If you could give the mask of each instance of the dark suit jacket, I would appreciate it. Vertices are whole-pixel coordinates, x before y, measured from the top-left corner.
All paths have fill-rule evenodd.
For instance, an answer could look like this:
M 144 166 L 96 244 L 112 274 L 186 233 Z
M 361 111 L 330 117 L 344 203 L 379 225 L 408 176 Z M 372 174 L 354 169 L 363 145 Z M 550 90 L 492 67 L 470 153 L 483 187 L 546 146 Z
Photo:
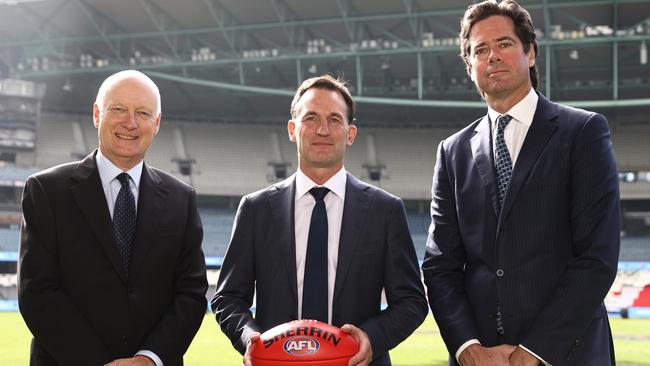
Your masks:
M 348 322 L 366 331 L 371 341 L 375 365 L 391 364 L 387 351 L 409 336 L 422 322 L 428 311 L 415 252 L 407 224 L 404 207 L 400 199 L 365 183 L 348 174 L 341 229 L 332 313 L 332 324 L 339 327 Z M 294 216 L 295 176 L 245 197 L 241 201 L 236 217 L 232 236 L 219 277 L 217 291 L 211 303 L 218 322 L 237 350 L 243 354 L 252 331 L 262 332 L 276 325 L 298 318 Z M 382 287 L 385 289 L 389 307 L 382 312 L 380 308 Z M 250 309 L 256 289 L 256 315 L 253 319 Z
M 82 161 L 58 166 L 29 177 L 24 190 L 19 266 L 19 306 L 26 323 L 34 336 L 31 351 L 31 365 L 102 365 L 116 358 L 131 357 L 140 349 L 150 350 L 160 357 L 165 366 L 181 365 L 183 355 L 199 327 L 206 309 L 205 293 L 207 289 L 205 262 L 201 248 L 202 228 L 197 209 L 195 191 L 171 176 L 144 164 L 140 183 L 136 232 L 131 254 L 130 270 L 127 278 L 120 263 L 112 232 L 110 216 L 93 153 Z
M 614 356 L 609 326 L 603 300 L 616 275 L 619 246 L 620 216 L 617 172 L 607 122 L 602 115 L 556 104 L 540 95 L 535 115 L 516 163 L 500 215 L 499 211 L 488 117 L 479 119 L 440 144 L 433 179 L 431 212 L 432 220 L 423 269 L 431 307 L 451 356 L 467 340 L 476 338 L 485 346 L 503 344 L 523 345 L 553 365 L 613 365 Z M 495 316 L 498 298 L 505 332 L 502 339 L 497 338 Z

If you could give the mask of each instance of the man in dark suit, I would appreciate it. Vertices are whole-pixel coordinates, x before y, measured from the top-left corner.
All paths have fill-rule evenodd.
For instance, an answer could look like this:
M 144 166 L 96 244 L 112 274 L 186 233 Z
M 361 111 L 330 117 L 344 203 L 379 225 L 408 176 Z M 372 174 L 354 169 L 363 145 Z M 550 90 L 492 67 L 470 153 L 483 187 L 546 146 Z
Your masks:
M 346 147 L 353 144 L 357 131 L 354 121 L 354 104 L 348 89 L 339 81 L 327 75 L 307 80 L 300 86 L 293 99 L 288 130 L 290 140 L 297 145 L 299 164 L 297 173 L 286 180 L 243 198 L 238 209 L 231 239 L 219 277 L 217 288 L 212 304 L 218 322 L 237 350 L 244 355 L 244 364 L 250 365 L 249 346 L 259 340 L 259 333 L 279 324 L 298 319 L 316 319 L 341 327 L 360 343 L 360 352 L 351 359 L 350 365 L 390 365 L 388 351 L 405 339 L 421 324 L 428 310 L 414 249 L 401 200 L 346 173 L 343 166 Z M 381 311 L 381 289 L 385 290 L 388 307 Z M 254 319 L 250 309 L 256 293 L 256 313 Z
M 619 246 L 619 198 L 617 174 L 607 122 L 602 115 L 553 103 L 536 91 L 538 81 L 535 63 L 537 44 L 530 14 L 513 1 L 487 1 L 470 6 L 461 22 L 461 51 L 468 73 L 487 103 L 489 113 L 439 144 L 434 172 L 431 209 L 432 220 L 423 267 L 430 305 L 450 354 L 450 364 L 475 365 L 613 365 L 614 355 L 611 334 L 603 300 L 616 275 Z
M 145 164 L 142 160 L 160 125 L 160 94 L 153 81 L 140 72 L 130 70 L 111 75 L 100 87 L 93 109 L 93 121 L 98 131 L 99 149 L 80 161 L 51 168 L 29 177 L 24 190 L 19 265 L 19 304 L 22 315 L 33 336 L 30 355 L 30 365 L 183 365 L 182 357 L 198 329 L 205 313 L 207 284 L 205 262 L 201 248 L 202 229 L 194 190 L 171 176 Z

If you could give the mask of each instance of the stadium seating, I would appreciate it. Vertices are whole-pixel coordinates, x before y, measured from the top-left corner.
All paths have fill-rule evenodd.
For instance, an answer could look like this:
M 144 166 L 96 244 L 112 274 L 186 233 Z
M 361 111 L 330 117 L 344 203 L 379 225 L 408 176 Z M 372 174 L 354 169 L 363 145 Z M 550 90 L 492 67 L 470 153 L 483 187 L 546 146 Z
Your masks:
M 269 164 L 279 159 L 288 165 L 288 174 L 294 173 L 297 165 L 295 145 L 289 142 L 284 121 L 273 124 L 232 124 L 163 120 L 162 126 L 146 158 L 148 163 L 173 174 L 196 188 L 200 198 L 200 211 L 204 228 L 203 248 L 206 256 L 217 260 L 224 255 L 228 244 L 236 207 L 230 207 L 241 195 L 258 190 L 278 180 Z M 428 201 L 437 144 L 459 128 L 381 128 L 362 124 L 356 141 L 346 156 L 345 166 L 351 173 L 404 199 L 424 202 Z M 37 133 L 37 151 L 18 152 L 17 165 L 5 164 L 0 166 L 0 182 L 21 182 L 36 171 L 73 160 L 90 152 L 97 144 L 97 133 L 90 115 L 77 115 L 45 113 Z M 650 170 L 650 146 L 645 139 L 650 133 L 650 126 L 635 125 L 612 128 L 612 139 L 620 170 Z M 626 268 L 620 270 L 606 301 L 608 309 L 616 311 L 634 306 L 650 306 L 650 268 Z M 425 245 L 430 219 L 427 204 L 417 209 L 407 209 L 410 230 L 419 260 L 424 257 Z M 646 237 L 622 237 L 620 261 L 650 261 L 650 239 Z M 13 221 L 0 227 L 0 252 L 16 253 L 18 249 L 19 225 Z M 622 196 L 630 198 L 650 197 L 650 183 L 621 184 Z M 232 197 L 229 205 L 213 205 L 201 201 L 203 197 Z M 191 175 L 181 175 L 177 158 L 192 162 Z M 381 168 L 381 180 L 372 180 L 367 167 L 370 162 Z M 20 209 L 9 205 L 4 208 L 10 211 Z
M 0 228 L 0 252 L 18 252 L 19 234 L 19 229 L 17 226 L 13 226 L 10 228 Z
M 173 174 L 195 187 L 201 196 L 239 196 L 263 188 L 275 180 L 268 164 L 273 158 L 271 137 L 274 133 L 279 141 L 280 158 L 289 165 L 289 174 L 296 170 L 295 145 L 289 142 L 283 121 L 276 124 L 232 124 L 163 120 L 162 126 L 147 156 L 149 163 Z M 405 199 L 428 200 L 436 149 L 440 141 L 456 131 L 457 127 L 425 128 L 380 128 L 362 124 L 356 141 L 347 155 L 346 168 L 352 173 Z M 72 160 L 90 151 L 77 151 L 80 145 L 92 150 L 97 144 L 97 132 L 89 115 L 45 113 L 39 127 L 35 166 L 17 167 L 9 165 L 0 167 L 0 181 L 19 181 L 35 171 Z M 643 138 L 650 135 L 650 126 L 635 125 L 613 128 L 613 140 L 620 167 L 650 170 L 650 147 Z M 206 233 L 206 253 L 217 256 L 224 252 L 235 210 L 215 209 L 202 210 Z M 419 257 L 423 256 L 427 230 L 430 218 L 427 213 L 409 212 L 409 221 Z M 648 255 L 648 238 L 624 238 L 621 260 L 635 260 Z M 383 167 L 382 180 L 371 180 L 366 166 L 372 157 Z M 175 160 L 181 155 L 194 161 L 191 176 L 182 176 Z M 82 142 L 74 141 L 74 124 L 80 125 Z M 5 231 L 2 237 L 16 237 L 16 230 Z M 179 130 L 184 144 L 179 145 L 175 130 Z M 372 136 L 371 147 L 366 136 Z M 1 244 L 6 248 L 16 246 Z
M 620 311 L 635 306 L 650 306 L 650 288 L 647 287 L 650 285 L 650 265 L 643 262 L 620 262 L 617 276 L 606 298 L 605 303 L 609 311 Z M 622 244 L 622 254 L 626 246 Z M 638 260 L 648 260 L 647 256 Z
M 643 124 L 645 125 L 619 126 L 612 131 L 612 143 L 616 157 L 618 169 L 624 171 L 648 171 L 650 166 L 650 145 L 648 142 L 648 136 L 650 136 L 650 124 Z
M 223 209 L 201 209 L 200 212 L 203 225 L 204 234 L 203 249 L 206 256 L 212 257 L 214 256 L 219 257 L 224 256 L 229 242 L 234 216 L 234 211 Z
M 632 305 L 632 306 L 639 307 L 650 307 L 650 285 L 645 285 L 644 287 L 639 293 L 637 297 L 634 301 Z

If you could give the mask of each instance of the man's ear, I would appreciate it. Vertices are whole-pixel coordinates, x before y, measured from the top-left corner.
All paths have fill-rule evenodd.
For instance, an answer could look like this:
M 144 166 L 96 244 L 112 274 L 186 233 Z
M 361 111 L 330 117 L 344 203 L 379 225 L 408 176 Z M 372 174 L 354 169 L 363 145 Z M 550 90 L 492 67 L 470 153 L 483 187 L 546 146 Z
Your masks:
M 348 146 L 352 146 L 354 142 L 358 129 L 356 125 L 352 124 L 353 125 L 349 125 L 348 130 L 348 135 L 347 140 L 346 142 Z
M 296 142 L 295 133 L 295 129 L 296 125 L 294 121 L 293 120 L 289 120 L 287 124 L 287 128 L 289 139 L 290 141 L 295 143 Z
M 155 128 L 154 135 L 158 135 L 157 134 L 159 130 L 161 119 L 162 113 L 159 113 L 157 118 L 155 122 L 156 124 Z
M 100 111 L 98 106 L 97 103 L 94 103 L 93 106 L 93 123 L 96 128 L 99 128 L 100 116 Z
M 535 64 L 536 55 L 535 52 L 533 44 L 531 44 L 533 43 L 529 44 L 529 51 L 527 54 L 529 63 L 529 67 L 533 67 Z

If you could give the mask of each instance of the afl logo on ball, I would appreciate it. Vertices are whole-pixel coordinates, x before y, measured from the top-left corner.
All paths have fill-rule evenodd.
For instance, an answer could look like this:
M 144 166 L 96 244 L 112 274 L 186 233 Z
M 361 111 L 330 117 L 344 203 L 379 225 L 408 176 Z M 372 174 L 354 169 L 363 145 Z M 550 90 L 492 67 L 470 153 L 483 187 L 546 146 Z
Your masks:
M 283 347 L 285 352 L 291 355 L 300 356 L 304 356 L 313 354 L 317 352 L 320 347 L 319 342 L 315 339 L 311 337 L 293 337 L 284 342 Z

